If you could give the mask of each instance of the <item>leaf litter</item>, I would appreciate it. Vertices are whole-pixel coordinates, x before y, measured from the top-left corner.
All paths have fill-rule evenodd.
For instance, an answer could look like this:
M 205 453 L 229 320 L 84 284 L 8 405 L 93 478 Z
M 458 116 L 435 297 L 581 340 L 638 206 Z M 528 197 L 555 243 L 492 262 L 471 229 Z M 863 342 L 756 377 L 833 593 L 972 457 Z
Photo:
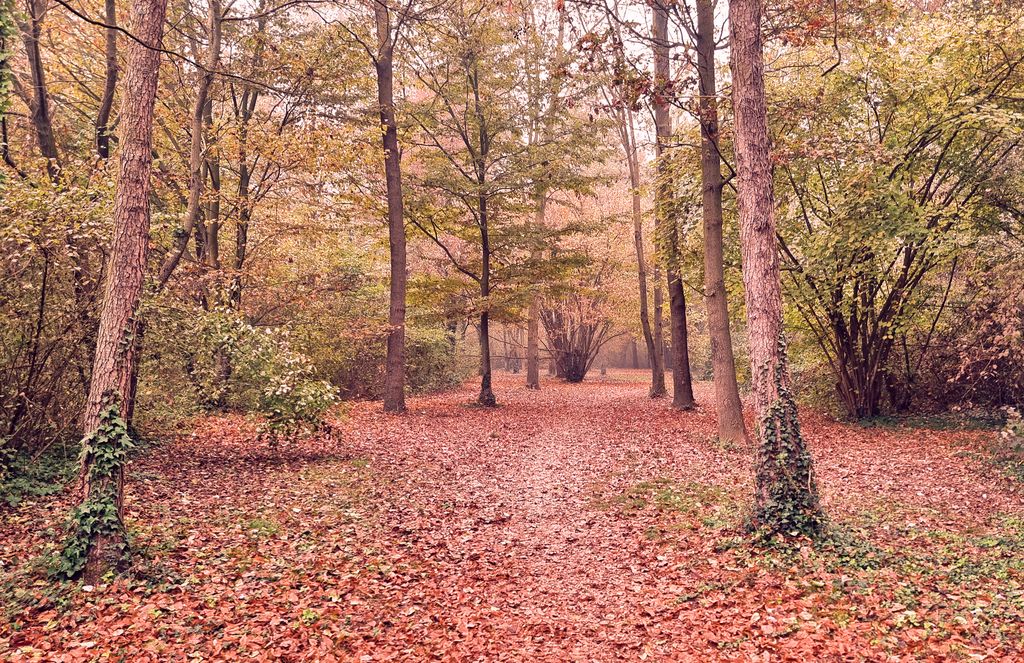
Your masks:
M 743 515 L 752 486 L 752 450 L 717 443 L 710 385 L 698 385 L 699 410 L 683 414 L 647 397 L 643 374 L 636 371 L 578 385 L 546 383 L 540 392 L 528 391 L 512 376 L 498 376 L 500 408 L 468 408 L 472 389 L 413 399 L 407 415 L 385 416 L 374 403 L 353 403 L 330 437 L 309 438 L 273 451 L 258 441 L 253 423 L 237 416 L 201 419 L 192 433 L 149 449 L 131 464 L 125 502 L 137 557 L 129 574 L 94 587 L 53 586 L 41 569 L 58 544 L 70 494 L 24 503 L 4 514 L 0 535 L 5 617 L 0 633 L 0 656 L 10 660 L 228 660 L 347 661 L 440 660 L 474 661 L 799 661 L 1020 660 L 1024 655 L 1024 512 L 1019 486 L 971 458 L 990 433 L 860 428 L 805 410 L 802 423 L 815 459 L 831 533 L 826 542 L 753 547 L 743 536 Z

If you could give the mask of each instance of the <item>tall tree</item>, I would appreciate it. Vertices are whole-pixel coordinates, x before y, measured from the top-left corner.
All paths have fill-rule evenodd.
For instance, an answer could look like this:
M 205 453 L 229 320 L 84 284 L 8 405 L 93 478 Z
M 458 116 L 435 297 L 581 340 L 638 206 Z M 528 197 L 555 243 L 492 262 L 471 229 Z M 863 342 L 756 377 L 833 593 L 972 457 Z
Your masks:
M 633 240 L 636 259 L 639 297 L 639 314 L 642 332 L 651 370 L 650 397 L 659 397 L 666 393 L 663 355 L 657 351 L 649 312 L 648 271 L 643 233 L 643 221 L 640 152 L 637 142 L 634 107 L 639 105 L 636 95 L 636 87 L 628 84 L 634 77 L 631 69 L 627 66 L 621 34 L 621 27 L 617 18 L 609 10 L 605 15 L 613 39 L 612 77 L 613 85 L 604 89 L 604 101 L 612 111 L 619 140 L 624 152 L 630 185 L 631 207 L 631 216 L 633 227 Z
M 401 173 L 401 149 L 399 145 L 393 92 L 395 39 L 408 8 L 396 26 L 392 27 L 391 12 L 383 0 L 374 0 L 374 10 L 377 41 L 377 49 L 374 58 L 385 170 L 390 261 L 389 328 L 388 332 L 383 399 L 384 410 L 388 412 L 402 412 L 405 408 L 405 328 L 407 280 L 405 223 Z
M 657 234 L 664 248 L 665 268 L 670 303 L 669 307 L 672 339 L 673 408 L 692 409 L 695 405 L 689 363 L 685 296 L 680 272 L 678 227 L 668 149 L 672 138 L 672 123 L 670 111 L 670 96 L 674 92 L 670 68 L 670 45 L 668 31 L 668 6 L 659 0 L 653 4 L 653 21 L 652 34 L 654 61 L 654 107 L 658 177 L 655 206 Z
M 717 415 L 718 435 L 722 442 L 740 443 L 747 438 L 737 380 L 724 275 L 723 216 L 722 196 L 724 185 L 721 164 L 715 56 L 716 49 L 714 15 L 714 0 L 697 0 L 695 40 L 699 89 L 700 93 L 698 109 L 701 134 L 701 179 L 704 240 L 704 284 Z
M 762 0 L 729 0 L 730 60 L 732 76 L 740 233 L 748 327 L 754 408 L 757 419 L 756 486 L 752 524 L 764 535 L 798 533 L 816 537 L 823 528 L 824 516 L 820 509 L 812 459 L 800 432 L 796 403 L 790 391 L 791 382 L 787 362 L 774 208 L 774 199 L 764 82 L 764 58 L 761 34 Z
M 126 549 L 123 521 L 123 454 L 119 440 L 102 437 L 102 428 L 124 429 L 111 414 L 125 405 L 138 356 L 133 338 L 139 323 L 138 308 L 143 288 L 149 244 L 153 116 L 159 69 L 166 0 L 136 0 L 132 3 L 129 25 L 135 40 L 129 42 L 126 67 L 118 180 L 114 205 L 114 226 L 95 356 L 83 422 L 87 441 L 80 470 L 83 489 L 82 501 L 77 510 L 79 528 L 75 535 L 81 555 L 73 561 L 82 565 L 86 579 L 94 581 L 116 566 Z

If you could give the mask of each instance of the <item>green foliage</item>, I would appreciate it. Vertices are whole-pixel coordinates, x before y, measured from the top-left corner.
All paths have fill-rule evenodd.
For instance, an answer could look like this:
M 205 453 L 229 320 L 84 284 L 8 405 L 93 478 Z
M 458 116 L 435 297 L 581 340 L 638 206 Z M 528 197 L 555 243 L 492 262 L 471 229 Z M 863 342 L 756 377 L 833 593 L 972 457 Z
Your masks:
M 797 407 L 783 374 L 786 358 L 785 340 L 780 336 L 777 350 L 782 359 L 776 366 L 774 379 L 777 396 L 759 423 L 757 434 L 759 444 L 756 473 L 756 502 L 751 523 L 759 539 L 766 540 L 778 535 L 817 538 L 825 531 L 824 515 L 821 511 L 811 456 L 801 435 Z
M 155 374 L 157 382 L 146 379 L 140 390 L 139 412 L 143 422 L 159 421 L 149 409 L 163 408 L 165 416 L 175 419 L 194 411 L 207 411 L 220 407 L 233 407 L 258 413 L 264 417 L 263 433 L 272 442 L 321 429 L 324 414 L 336 401 L 337 390 L 328 382 L 318 377 L 318 370 L 304 353 L 297 350 L 287 328 L 256 327 L 232 310 L 223 308 L 210 311 L 154 308 L 153 334 L 147 335 L 147 374 Z
M 40 497 L 59 493 L 72 477 L 77 469 L 74 460 L 78 456 L 63 445 L 52 446 L 35 459 L 23 450 L 14 449 L 5 438 L 0 438 L 0 501 L 14 507 L 27 498 Z M 77 452 L 77 446 L 70 448 Z
M 324 415 L 336 401 L 336 390 L 328 382 L 314 378 L 314 369 L 307 358 L 278 345 L 273 353 L 259 368 L 260 375 L 265 381 L 257 402 L 257 410 L 266 417 L 260 432 L 273 444 L 282 439 L 292 439 L 301 434 L 317 432 L 325 425 Z
M 101 537 L 105 542 L 104 554 L 120 559 L 128 552 L 128 539 L 119 509 L 119 493 L 125 463 L 134 446 L 125 421 L 121 418 L 117 403 L 110 403 L 101 411 L 99 427 L 82 440 L 82 466 L 87 469 L 87 481 L 88 493 L 85 500 L 72 511 L 68 527 L 69 533 L 53 572 L 56 576 L 69 579 L 78 576 L 84 569 L 91 549 Z
M 848 37 L 841 64 L 824 76 L 809 63 L 827 60 L 833 44 L 786 50 L 786 63 L 772 79 L 769 92 L 779 110 L 772 114 L 778 161 L 776 171 L 784 282 L 791 307 L 789 321 L 800 325 L 813 342 L 819 362 L 827 363 L 833 375 L 828 379 L 851 418 L 875 416 L 885 408 L 904 409 L 916 393 L 918 376 L 928 371 L 927 357 L 945 320 L 969 300 L 973 290 L 959 287 L 956 268 L 994 232 L 1000 232 L 1006 209 L 1017 209 L 1021 192 L 1014 158 L 1024 126 L 1024 114 L 1014 99 L 1024 86 L 1019 8 L 1002 15 L 959 12 L 953 19 L 943 13 L 909 11 L 879 27 L 875 35 Z

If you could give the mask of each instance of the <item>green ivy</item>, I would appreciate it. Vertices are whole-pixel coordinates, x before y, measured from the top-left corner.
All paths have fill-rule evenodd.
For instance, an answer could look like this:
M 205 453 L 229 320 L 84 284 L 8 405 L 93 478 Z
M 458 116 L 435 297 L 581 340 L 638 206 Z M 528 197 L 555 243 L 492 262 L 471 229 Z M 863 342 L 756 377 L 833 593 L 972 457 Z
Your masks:
M 82 465 L 88 468 L 89 492 L 84 502 L 73 510 L 68 525 L 68 536 L 53 572 L 56 576 L 69 579 L 78 576 L 85 567 L 90 549 L 100 537 L 113 542 L 113 554 L 122 559 L 128 551 L 127 534 L 119 512 L 117 494 L 120 478 L 129 453 L 135 446 L 129 433 L 127 424 L 120 416 L 117 403 L 110 403 L 101 410 L 99 427 L 82 440 Z
M 816 539 L 824 532 L 824 518 L 820 508 L 811 455 L 807 450 L 800 430 L 796 403 L 787 385 L 783 372 L 786 359 L 786 342 L 780 333 L 778 351 L 781 359 L 776 366 L 774 378 L 777 397 L 768 409 L 759 426 L 760 449 L 758 454 L 757 483 L 758 504 L 753 523 L 760 538 L 770 538 L 778 534 Z

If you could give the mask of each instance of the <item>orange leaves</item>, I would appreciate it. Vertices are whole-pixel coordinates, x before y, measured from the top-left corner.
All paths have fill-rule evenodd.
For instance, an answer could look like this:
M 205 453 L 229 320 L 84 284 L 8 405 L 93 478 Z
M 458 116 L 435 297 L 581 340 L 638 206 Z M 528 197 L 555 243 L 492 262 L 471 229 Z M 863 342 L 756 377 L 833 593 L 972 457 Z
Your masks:
M 127 486 L 128 519 L 141 553 L 129 578 L 66 595 L 67 605 L 39 593 L 18 616 L 21 627 L 0 629 L 0 658 L 83 661 L 114 654 L 133 661 L 163 661 L 196 654 L 212 660 L 359 661 L 398 660 L 530 660 L 764 661 L 938 659 L 961 656 L 1020 657 L 1022 577 L 1008 543 L 1022 536 L 1001 514 L 1021 513 L 1020 497 L 1001 481 L 978 472 L 961 453 L 978 439 L 958 433 L 852 428 L 808 412 L 803 421 L 837 530 L 851 541 L 782 551 L 750 548 L 739 529 L 750 486 L 751 451 L 716 444 L 714 415 L 707 408 L 684 414 L 646 396 L 646 375 L 636 371 L 577 386 L 548 382 L 540 392 L 528 392 L 518 379 L 499 375 L 495 386 L 505 405 L 492 412 L 466 406 L 471 390 L 411 400 L 408 415 L 384 416 L 375 403 L 353 403 L 334 440 L 310 438 L 273 452 L 254 441 L 254 428 L 240 417 L 196 421 L 195 434 L 152 449 L 133 463 Z M 12 555 L 44 549 L 43 530 L 64 512 L 58 503 L 27 504 L 0 525 L 4 569 L 13 568 Z M 710 385 L 698 385 L 699 402 L 711 402 Z

